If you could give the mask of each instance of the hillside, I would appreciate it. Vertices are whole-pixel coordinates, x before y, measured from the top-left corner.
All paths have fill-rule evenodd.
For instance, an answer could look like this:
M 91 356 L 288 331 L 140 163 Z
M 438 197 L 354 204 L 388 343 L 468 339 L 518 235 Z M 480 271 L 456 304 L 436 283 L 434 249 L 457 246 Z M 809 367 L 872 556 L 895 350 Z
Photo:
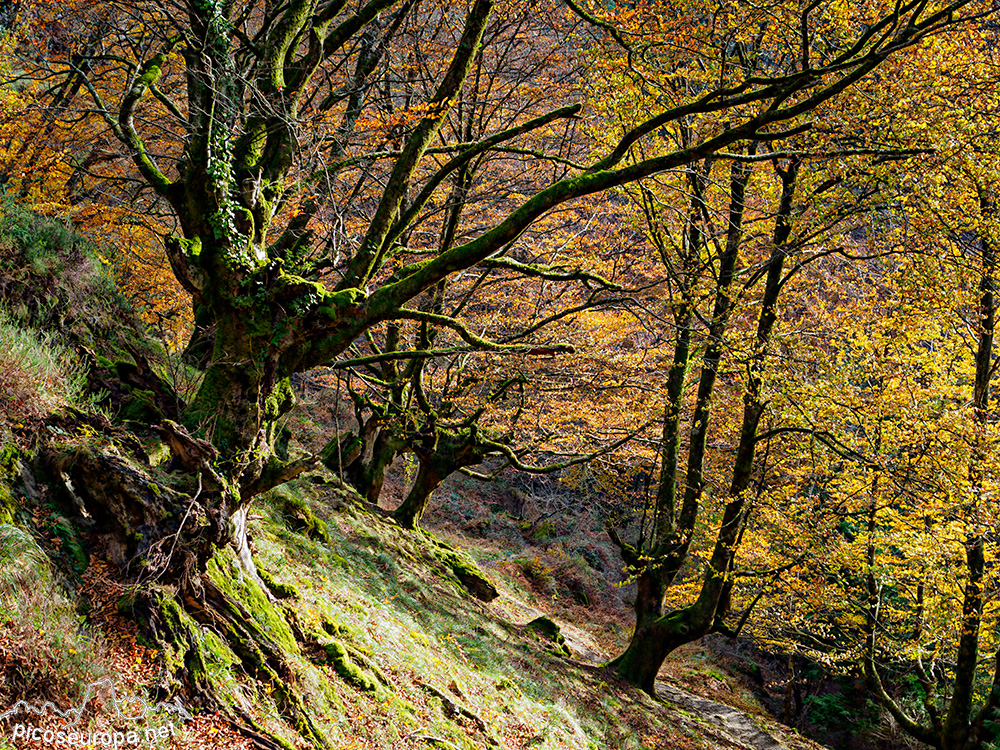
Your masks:
M 298 691 L 334 748 L 482 747 L 538 748 L 694 748 L 779 747 L 728 719 L 719 727 L 720 710 L 669 690 L 661 704 L 619 681 L 598 666 L 605 655 L 583 629 L 563 627 L 567 649 L 527 626 L 540 612 L 508 576 L 490 575 L 500 594 L 487 605 L 469 594 L 457 578 L 472 561 L 429 535 L 415 535 L 374 514 L 330 477 L 316 474 L 259 503 L 250 531 L 257 562 L 278 601 L 255 601 L 254 618 L 264 632 L 286 643 L 295 655 Z M 45 600 L 60 590 L 55 582 L 14 604 L 15 616 L 4 619 L 2 641 L 3 704 L 49 700 L 64 708 L 76 704 L 87 681 L 110 675 L 119 694 L 149 700 L 154 688 L 168 682 L 169 657 L 145 644 L 144 627 L 127 617 L 130 586 L 118 580 L 97 550 L 89 550 L 89 561 L 69 597 L 55 606 Z M 204 675 L 188 670 L 185 679 L 211 679 L 223 686 L 225 722 L 211 708 L 189 703 L 184 687 L 175 685 L 176 694 L 196 718 L 182 723 L 170 747 L 248 746 L 244 735 L 235 729 L 250 723 L 295 745 L 299 738 L 278 716 L 268 685 L 250 678 L 237 657 L 206 629 Z M 89 731 L 129 730 L 129 722 L 109 716 L 108 704 L 87 717 Z M 4 724 L 9 747 L 43 747 L 45 743 L 11 742 L 16 715 Z M 36 584 L 45 580 L 43 559 L 21 574 Z M 777 725 L 757 706 L 755 719 L 781 738 Z M 295 632 L 282 632 L 272 608 L 286 612 Z M 86 611 L 85 628 L 76 628 L 73 602 Z M 787 748 L 813 747 L 788 735 Z M 59 724 L 51 717 L 31 722 L 44 728 Z M 6 559 L 3 571 L 23 563 Z M 42 540 L 57 545 L 59 537 Z
M 17 747 L 237 746 L 273 750 L 368 748 L 709 748 L 871 750 L 996 750 L 1000 745 L 1000 190 L 999 0 L 684 0 L 286 0 L 71 0 L 5 3 L 0 11 L 0 742 Z
M 168 444 L 139 420 L 157 408 L 156 394 L 135 384 L 165 384 L 147 370 L 166 356 L 117 295 L 92 249 L 51 221 L 8 205 L 0 257 L 9 280 L 3 288 L 3 334 L 12 342 L 3 370 L 0 546 L 0 699 L 3 748 L 49 747 L 59 731 L 123 737 L 171 727 L 155 747 L 302 747 L 305 735 L 334 748 L 771 748 L 780 747 L 742 715 L 664 685 L 660 701 L 653 700 L 601 667 L 626 632 L 624 590 L 613 585 L 614 570 L 601 575 L 578 553 L 588 544 L 597 567 L 612 566 L 594 535 L 593 518 L 556 519 L 543 526 L 488 507 L 516 489 L 464 482 L 443 487 L 427 520 L 449 543 L 426 531 L 407 531 L 321 466 L 255 500 L 249 519 L 249 546 L 265 589 L 253 586 L 230 549 L 219 551 L 208 576 L 243 609 L 241 641 L 221 623 L 197 622 L 168 598 L 156 614 L 140 609 L 141 595 L 157 582 L 131 569 L 93 511 L 93 490 L 73 482 L 75 467 L 90 461 L 128 462 L 129 472 L 156 475 L 169 488 Z M 738 704 L 788 748 L 813 748 L 774 722 L 737 676 L 719 674 L 723 667 L 681 654 L 666 669 L 689 685 L 724 680 Z M 579 530 L 576 566 L 557 562 L 566 550 L 555 543 L 572 526 Z M 303 412 L 315 416 L 326 409 L 319 396 Z M 165 723 L 152 706 L 178 706 Z M 85 708 L 71 725 L 58 712 Z M 456 527 L 456 519 L 477 536 L 465 537 Z

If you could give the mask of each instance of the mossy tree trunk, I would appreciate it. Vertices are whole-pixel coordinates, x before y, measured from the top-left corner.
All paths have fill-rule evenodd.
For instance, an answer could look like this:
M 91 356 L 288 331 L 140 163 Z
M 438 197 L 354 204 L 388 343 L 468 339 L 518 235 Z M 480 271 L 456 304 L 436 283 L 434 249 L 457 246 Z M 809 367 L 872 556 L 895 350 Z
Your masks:
M 394 460 L 404 452 L 407 444 L 403 438 L 392 431 L 391 427 L 383 427 L 373 441 L 370 457 L 362 457 L 345 477 L 370 504 L 377 505 L 382 492 L 387 472 Z
M 177 37 L 144 65 L 113 126 L 131 148 L 140 171 L 173 206 L 184 234 L 167 240 L 168 256 L 178 278 L 195 298 L 202 328 L 215 333 L 202 385 L 182 420 L 192 435 L 206 438 L 218 453 L 214 461 L 196 463 L 188 468 L 203 475 L 202 501 L 218 507 L 221 516 L 220 533 L 197 544 L 227 544 L 232 533 L 231 517 L 256 495 L 308 468 L 309 463 L 281 461 L 272 450 L 275 424 L 293 405 L 288 377 L 332 360 L 369 326 L 388 317 L 419 289 L 372 299 L 357 287 L 376 271 L 360 262 L 363 256 L 373 261 L 380 251 L 372 247 L 358 256 L 340 287 L 333 291 L 291 272 L 296 238 L 288 235 L 268 244 L 268 229 L 284 198 L 284 176 L 290 168 L 294 135 L 286 119 L 267 112 L 269 105 L 249 114 L 242 136 L 232 141 L 247 85 L 237 74 L 231 38 L 218 8 L 212 2 L 189 16 L 195 35 L 181 46 L 189 72 L 187 94 L 191 104 L 190 138 L 174 179 L 168 179 L 151 160 L 136 132 L 133 115 L 141 98 L 156 84 L 171 48 L 182 41 Z M 276 26 L 267 40 L 280 54 L 256 82 L 261 98 L 280 104 L 273 110 L 294 113 L 303 93 L 293 82 L 304 74 L 301 66 L 284 61 L 283 49 L 311 19 L 307 4 L 287 10 L 286 27 Z M 420 157 L 441 124 L 447 107 L 443 104 L 419 123 L 405 146 L 369 233 L 368 246 L 384 243 Z M 464 32 L 435 100 L 445 104 L 457 93 L 470 69 L 491 9 L 489 0 L 478 0 L 469 11 Z M 365 24 L 378 12 L 377 1 L 361 11 L 356 21 Z M 382 468 L 372 467 L 372 484 L 378 484 Z M 319 26 L 330 34 L 330 18 Z M 207 559 L 206 551 L 198 551 L 197 559 Z
M 664 594 L 684 563 L 699 511 L 711 396 L 722 354 L 721 343 L 730 314 L 729 285 L 733 277 L 740 241 L 744 194 L 750 170 L 733 165 L 727 251 L 722 258 L 709 343 L 705 351 L 689 442 L 689 456 L 684 501 L 675 519 L 673 503 L 677 446 L 675 413 L 680 406 L 678 389 L 673 379 L 668 380 L 668 396 L 661 449 L 662 471 L 657 502 L 658 521 L 652 552 L 646 556 L 614 535 L 627 564 L 638 571 L 638 593 L 635 604 L 636 622 L 629 647 L 609 665 L 652 696 L 657 673 L 669 652 L 715 631 L 729 632 L 724 620 L 730 604 L 731 584 L 730 576 L 746 524 L 747 493 L 753 473 L 759 423 L 764 410 L 762 391 L 764 366 L 777 318 L 777 301 L 784 282 L 784 268 L 791 232 L 791 216 L 800 163 L 792 161 L 787 168 L 775 167 L 782 186 L 753 350 L 750 358 L 739 441 L 727 500 L 711 556 L 704 571 L 699 596 L 691 605 L 664 612 Z M 673 374 L 685 364 L 685 336 L 679 332 Z
M 659 621 L 662 614 L 663 602 L 666 591 L 665 577 L 646 573 L 638 578 L 637 593 L 634 606 L 637 618 L 629 644 L 625 651 L 609 664 L 613 668 L 647 693 L 653 694 L 655 679 L 665 658 L 676 646 L 669 641 L 669 634 Z
M 429 435 L 424 437 L 423 444 L 416 444 L 413 449 L 418 461 L 417 475 L 406 497 L 393 514 L 403 528 L 416 529 L 433 493 L 444 479 L 462 468 L 479 464 L 494 450 L 489 443 L 480 440 L 477 425 L 464 428 L 437 428 Z

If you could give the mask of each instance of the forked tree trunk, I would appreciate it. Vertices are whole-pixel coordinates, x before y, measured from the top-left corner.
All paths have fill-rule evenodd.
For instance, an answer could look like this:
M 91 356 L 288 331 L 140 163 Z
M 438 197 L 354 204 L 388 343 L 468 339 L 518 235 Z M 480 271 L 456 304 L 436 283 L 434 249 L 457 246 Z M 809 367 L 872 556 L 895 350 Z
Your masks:
M 698 599 L 692 605 L 663 613 L 664 598 L 668 585 L 666 576 L 657 576 L 655 572 L 639 576 L 635 607 L 637 618 L 632 637 L 626 651 L 608 664 L 618 673 L 650 695 L 655 697 L 655 681 L 666 657 L 680 646 L 693 642 L 715 631 L 720 617 L 728 606 L 728 588 L 725 575 L 711 574 L 707 575 Z M 726 565 L 716 554 L 712 562 Z M 728 548 L 732 551 L 736 545 L 731 543 Z
M 418 471 L 412 487 L 404 500 L 394 513 L 394 517 L 401 526 L 411 530 L 416 529 L 429 502 L 431 495 L 445 477 L 441 472 L 436 461 L 432 458 L 427 460 L 419 459 Z
M 350 468 L 345 478 L 371 505 L 378 505 L 388 469 L 406 447 L 405 441 L 392 434 L 386 427 L 382 427 L 373 441 L 370 458 L 365 450 L 362 455 Z
M 787 169 L 776 168 L 783 185 L 758 321 L 755 344 L 750 360 L 740 436 L 727 502 L 710 560 L 704 573 L 698 599 L 690 606 L 663 613 L 663 593 L 676 574 L 686 555 L 686 545 L 662 571 L 650 567 L 639 576 L 639 595 L 636 601 L 637 620 L 631 641 L 626 651 L 611 664 L 620 674 L 652 695 L 656 676 L 666 656 L 681 645 L 695 641 L 715 630 L 727 630 L 722 622 L 730 605 L 731 586 L 730 575 L 746 523 L 747 495 L 753 472 L 759 422 L 764 410 L 762 393 L 764 365 L 777 319 L 777 302 L 783 282 L 783 271 L 791 229 L 790 218 L 799 165 L 794 161 Z M 722 351 L 710 345 L 705 357 L 695 416 L 698 430 L 692 430 L 685 498 L 678 525 L 682 531 L 693 529 L 699 503 L 710 397 Z M 742 193 L 749 172 L 737 174 L 734 168 L 733 192 L 735 205 L 739 204 L 735 219 L 742 216 Z M 720 316 L 717 303 L 715 319 L 724 331 L 729 309 L 726 301 Z M 634 549 L 623 547 L 623 554 L 641 559 Z M 661 538 L 658 552 L 668 550 Z M 660 554 L 654 563 L 667 559 L 665 554 Z M 651 584 L 659 580 L 659 589 Z
M 425 435 L 425 443 L 431 443 L 430 448 L 418 444 L 412 448 L 419 462 L 417 475 L 407 496 L 393 515 L 403 528 L 416 529 L 433 493 L 443 480 L 462 468 L 482 463 L 489 449 L 481 443 L 477 428 L 473 426 L 468 428 L 436 428 L 433 437 Z
M 630 642 L 626 651 L 608 664 L 628 680 L 652 696 L 656 677 L 663 662 L 670 650 L 670 645 L 657 622 L 661 615 L 666 588 L 661 577 L 654 571 L 645 570 L 641 573 L 637 582 L 637 593 L 634 605 L 636 621 Z

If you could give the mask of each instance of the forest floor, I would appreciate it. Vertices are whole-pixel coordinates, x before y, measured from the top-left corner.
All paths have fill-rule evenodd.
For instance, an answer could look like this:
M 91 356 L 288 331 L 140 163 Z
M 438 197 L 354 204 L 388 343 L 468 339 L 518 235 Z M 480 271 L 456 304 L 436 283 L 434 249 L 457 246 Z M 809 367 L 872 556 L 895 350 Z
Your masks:
M 622 580 L 621 563 L 603 531 L 597 504 L 554 481 L 514 480 L 484 484 L 458 477 L 437 491 L 424 523 L 429 532 L 405 532 L 381 510 L 348 499 L 334 476 L 319 471 L 254 500 L 250 528 L 254 559 L 277 599 L 256 613 L 262 627 L 279 640 L 289 627 L 266 613 L 279 611 L 298 633 L 319 634 L 325 643 L 289 635 L 301 681 L 296 685 L 333 749 L 483 748 L 613 750 L 694 749 L 815 750 L 820 747 L 774 720 L 748 674 L 761 675 L 759 659 L 706 641 L 677 651 L 665 663 L 655 700 L 619 680 L 601 665 L 623 648 L 629 634 L 630 586 Z M 165 681 L 165 655 L 148 644 L 122 604 L 131 592 L 101 560 L 100 550 L 81 550 L 67 544 L 65 519 L 37 487 L 26 492 L 35 499 L 34 530 L 48 558 L 35 572 L 7 569 L 0 553 L 0 580 L 20 585 L 20 596 L 0 618 L 0 748 L 50 748 L 54 743 L 25 737 L 35 727 L 57 730 L 66 723 L 48 711 L 41 717 L 23 711 L 48 699 L 56 707 L 87 706 L 76 728 L 89 733 L 138 733 L 143 747 L 248 748 L 252 745 L 215 706 L 184 705 L 194 717 L 186 721 L 120 710 L 124 704 L 153 706 L 152 687 Z M 251 679 L 223 649 L 206 667 L 209 677 L 222 686 L 228 715 L 253 716 L 259 727 L 299 747 L 302 741 L 275 708 L 270 686 Z M 473 562 L 499 592 L 489 603 L 475 598 L 459 581 L 461 567 Z M 333 427 L 307 422 L 330 409 L 315 393 L 292 428 L 304 435 Z M 390 472 L 383 497 L 388 508 L 398 501 L 407 482 L 405 462 Z M 561 636 L 553 641 L 528 624 L 544 615 L 558 624 Z M 146 739 L 150 729 L 167 735 Z
M 734 748 L 812 750 L 818 746 L 779 727 L 736 675 L 727 672 L 697 647 L 670 657 L 657 701 L 621 682 L 600 666 L 627 635 L 619 606 L 628 593 L 611 585 L 605 592 L 586 580 L 595 602 L 589 606 L 561 593 L 569 571 L 545 571 L 552 549 L 536 550 L 522 542 L 518 549 L 458 534 L 449 518 L 449 504 L 460 500 L 466 508 L 483 501 L 461 483 L 447 489 L 429 523 L 446 542 L 465 544 L 500 592 L 489 604 L 470 596 L 438 558 L 442 548 L 429 535 L 407 532 L 361 504 L 328 502 L 329 478 L 315 477 L 300 481 L 256 504 L 251 527 L 257 565 L 292 594 L 281 606 L 304 627 L 319 626 L 338 638 L 363 674 L 341 675 L 334 665 L 315 666 L 335 689 L 322 696 L 327 710 L 319 722 L 334 748 L 550 748 L 677 749 Z M 36 601 L 36 611 L 0 621 L 0 715 L 20 699 L 32 704 L 45 697 L 62 706 L 77 705 L 83 683 L 110 677 L 119 696 L 143 697 L 162 667 L 162 655 L 144 644 L 137 625 L 118 611 L 123 591 L 96 557 L 64 601 L 79 600 L 74 609 L 87 611 L 88 626 L 69 633 L 72 616 Z M 249 747 L 247 740 L 217 714 L 189 706 L 195 716 L 152 747 Z M 295 743 L 297 738 L 277 716 L 268 717 L 259 685 L 221 664 L 212 667 L 231 680 L 232 702 L 257 715 L 268 729 Z M 116 696 L 91 701 L 84 724 L 89 732 L 129 731 L 121 716 L 108 715 Z M 541 613 L 553 617 L 560 625 L 570 653 L 526 626 Z M 0 748 L 51 747 L 13 737 L 21 717 L 0 721 Z M 29 719 L 30 726 L 55 727 L 55 716 Z M 304 523 L 302 501 L 321 524 Z M 315 680 L 305 688 L 320 693 L 322 680 Z M 738 710 L 717 702 L 726 697 Z

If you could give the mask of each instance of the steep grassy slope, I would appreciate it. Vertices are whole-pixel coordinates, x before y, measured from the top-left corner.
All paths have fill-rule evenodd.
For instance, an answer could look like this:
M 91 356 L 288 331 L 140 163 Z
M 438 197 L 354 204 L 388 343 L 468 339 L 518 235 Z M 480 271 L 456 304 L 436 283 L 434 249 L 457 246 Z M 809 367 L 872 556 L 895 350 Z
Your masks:
M 490 568 L 500 596 L 486 604 L 470 596 L 453 576 L 454 554 L 465 560 L 465 553 L 443 545 L 430 535 L 413 535 L 360 504 L 327 477 L 316 476 L 291 487 L 327 527 L 330 541 L 319 540 L 297 516 L 288 517 L 288 503 L 279 497 L 263 504 L 254 525 L 255 555 L 279 586 L 294 587 L 299 622 L 331 632 L 355 658 L 360 674 L 347 680 L 355 690 L 341 690 L 334 713 L 345 741 L 372 748 L 407 747 L 414 738 L 433 745 L 438 737 L 457 747 L 566 748 L 719 748 L 736 746 L 713 720 L 713 711 L 694 712 L 675 702 L 659 703 L 617 681 L 601 667 L 600 644 L 585 631 L 566 626 L 567 652 L 529 625 L 546 602 L 525 596 L 520 577 Z M 765 712 L 732 674 L 722 676 L 732 684 L 731 696 L 792 747 L 811 746 L 764 716 Z M 713 672 L 712 665 L 679 655 L 672 665 L 689 678 L 691 671 Z M 480 546 L 478 556 L 494 560 L 498 550 Z
M 43 732 L 68 728 L 53 711 L 85 706 L 73 731 L 124 736 L 133 731 L 151 747 L 306 747 L 305 736 L 333 748 L 722 748 L 739 746 L 707 713 L 657 702 L 618 681 L 599 667 L 628 623 L 615 624 L 623 592 L 612 585 L 615 563 L 594 535 L 596 519 L 560 517 L 532 521 L 492 507 L 504 499 L 461 482 L 442 490 L 439 519 L 446 531 L 475 533 L 473 556 L 426 533 L 406 532 L 324 471 L 307 475 L 254 501 L 250 521 L 252 551 L 266 590 L 246 577 L 227 550 L 211 562 L 207 579 L 239 609 L 240 632 L 199 612 L 197 600 L 177 604 L 153 574 L 134 569 L 121 548 L 109 548 L 102 520 L 88 513 L 87 488 L 69 480 L 73 467 L 89 462 L 149 478 L 146 488 L 182 504 L 199 491 L 169 469 L 169 450 L 150 426 L 177 413 L 177 389 L 193 376 L 148 338 L 85 241 L 54 222 L 9 206 L 0 213 L 0 326 L 6 342 L 0 375 L 9 386 L 0 392 L 0 748 L 51 747 Z M 549 620 L 530 625 L 542 613 L 572 623 L 565 645 Z M 164 604 L 152 614 L 135 603 L 154 588 Z M 170 536 L 158 541 L 164 556 L 174 553 Z M 25 726 L 39 728 L 39 741 L 25 738 Z M 284 654 L 279 670 L 267 655 Z M 162 716 L 158 700 L 176 708 Z M 39 716 L 25 712 L 52 702 Z
M 251 531 L 256 558 L 278 601 L 258 601 L 254 617 L 264 631 L 296 653 L 301 680 L 297 686 L 334 748 L 497 747 L 524 748 L 710 748 L 734 746 L 713 724 L 689 711 L 673 709 L 615 681 L 597 666 L 570 655 L 525 625 L 530 615 L 508 580 L 496 579 L 502 594 L 489 604 L 470 596 L 454 573 L 471 560 L 430 537 L 409 533 L 365 507 L 330 476 L 313 475 L 269 496 L 256 506 Z M 72 593 L 88 603 L 90 626 L 85 630 L 62 633 L 44 648 L 55 652 L 48 670 L 86 681 L 110 674 L 122 692 L 146 698 L 162 678 L 171 657 L 143 645 L 141 629 L 125 617 L 129 592 L 105 565 L 94 560 Z M 269 692 L 276 687 L 250 677 L 222 642 L 206 627 L 202 634 L 214 657 L 203 665 L 213 679 L 225 682 L 232 706 L 266 731 L 296 743 L 296 735 L 278 713 Z M 81 697 L 79 683 L 50 681 L 44 667 L 27 682 L 5 682 L 0 698 L 7 706 L 20 697 L 49 698 L 66 706 Z M 238 735 L 206 709 L 193 723 L 183 724 L 171 747 L 242 744 Z M 10 648 L 17 628 L 30 627 L 33 605 L 21 590 L 26 614 L 19 622 L 5 616 L 0 627 L 0 661 L 10 675 L 29 668 L 27 651 Z M 91 724 L 97 728 L 128 724 L 95 711 Z M 47 626 L 70 630 L 72 609 L 66 609 L 59 620 L 48 619 Z M 238 578 L 222 564 L 217 572 L 238 587 Z M 70 651 L 88 654 L 86 663 L 71 662 Z M 282 610 L 292 628 L 270 614 Z M 12 728 L 3 731 L 9 743 Z

